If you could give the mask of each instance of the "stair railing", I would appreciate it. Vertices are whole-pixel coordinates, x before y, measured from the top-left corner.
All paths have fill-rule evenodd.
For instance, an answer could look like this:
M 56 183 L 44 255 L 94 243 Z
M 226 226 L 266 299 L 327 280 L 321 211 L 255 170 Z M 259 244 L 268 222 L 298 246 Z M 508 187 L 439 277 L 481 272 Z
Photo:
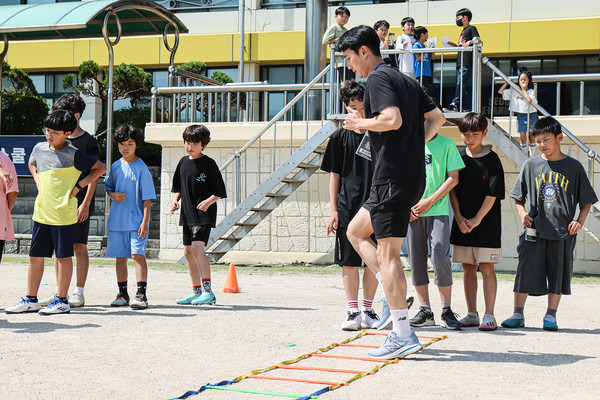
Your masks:
M 587 166 L 587 170 L 588 178 L 594 187 L 594 175 L 595 163 L 600 163 L 600 156 L 593 150 L 585 144 L 564 126 L 561 123 L 561 128 L 564 135 L 570 140 L 568 150 L 568 154 L 571 155 L 571 143 L 574 143 L 579 149 L 585 153 L 588 159 Z M 518 93 L 523 94 L 523 92 L 520 87 L 516 84 L 486 57 L 481 60 L 483 64 L 488 66 L 492 71 L 492 82 L 496 81 L 496 75 L 502 79 L 510 88 Z M 551 114 L 541 106 L 537 104 L 530 103 L 536 110 L 545 116 L 551 116 Z M 493 107 L 490 119 L 494 122 Z M 508 137 L 512 140 L 512 136 L 509 129 Z M 492 94 L 494 91 L 494 85 L 492 85 Z

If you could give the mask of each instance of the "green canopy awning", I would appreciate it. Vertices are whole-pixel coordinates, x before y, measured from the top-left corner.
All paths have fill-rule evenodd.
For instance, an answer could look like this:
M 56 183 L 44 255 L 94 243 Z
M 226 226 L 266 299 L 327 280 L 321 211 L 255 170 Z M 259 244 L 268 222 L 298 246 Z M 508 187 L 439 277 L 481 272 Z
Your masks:
M 182 22 L 169 11 L 155 2 L 147 0 L 97 0 L 93 1 L 24 5 L 0 6 L 0 35 L 5 33 L 10 41 L 17 40 L 33 40 L 79 38 L 102 37 L 102 28 L 105 15 L 111 11 L 125 5 L 139 5 L 139 7 L 127 8 L 119 11 L 118 15 L 121 25 L 121 36 L 163 34 L 169 19 L 177 25 L 180 33 L 187 33 L 188 29 Z M 108 29 L 112 34 L 118 31 L 114 16 L 108 20 Z

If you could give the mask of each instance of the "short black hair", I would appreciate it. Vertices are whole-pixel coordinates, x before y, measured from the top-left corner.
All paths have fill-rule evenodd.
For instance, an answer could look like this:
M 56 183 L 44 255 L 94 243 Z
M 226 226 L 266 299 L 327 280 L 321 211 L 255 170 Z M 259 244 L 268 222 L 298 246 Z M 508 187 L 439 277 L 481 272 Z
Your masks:
M 533 137 L 534 136 L 539 135 L 545 133 L 551 133 L 557 136 L 562 133 L 562 129 L 561 125 L 557 120 L 552 117 L 543 117 L 534 123 L 531 133 Z
M 52 111 L 61 110 L 67 110 L 74 114 L 78 113 L 82 115 L 86 107 L 86 103 L 79 95 L 75 94 L 63 94 L 60 98 L 56 100 L 52 107 Z
M 428 31 L 426 27 L 422 26 L 417 26 L 419 27 L 414 28 L 413 33 L 415 40 L 420 40 L 421 35 L 427 33 L 428 33 Z
M 66 110 L 56 110 L 47 115 L 44 119 L 43 123 L 44 127 L 56 131 L 73 132 L 77 127 L 77 121 L 74 115 L 70 111 Z
M 474 112 L 470 112 L 462 117 L 459 121 L 458 124 L 459 131 L 462 133 L 473 132 L 482 132 L 486 130 L 488 126 L 487 118 L 483 115 L 479 113 Z
M 346 82 L 342 87 L 340 91 L 341 98 L 344 104 L 347 105 L 353 100 L 358 100 L 362 102 L 364 97 L 365 87 L 364 83 L 355 81 Z
M 520 76 L 524 74 L 528 77 L 528 89 L 533 89 L 533 83 L 532 76 L 531 72 L 527 70 L 522 70 L 518 76 L 519 80 L 520 78 Z
M 469 22 L 472 20 L 472 15 L 471 11 L 467 8 L 462 8 L 456 12 L 456 17 L 461 16 L 465 16 L 468 18 Z
M 116 143 L 122 143 L 132 138 L 135 142 L 138 149 L 143 143 L 144 141 L 144 132 L 139 128 L 133 125 L 129 124 L 123 124 L 117 127 L 113 135 L 113 138 Z
M 390 26 L 390 24 L 386 20 L 380 20 L 375 23 L 373 28 L 376 30 L 378 30 L 381 26 L 385 26 L 388 30 Z
M 380 40 L 375 30 L 367 25 L 360 25 L 349 30 L 341 36 L 336 44 L 336 51 L 342 52 L 348 49 L 352 50 L 357 53 L 363 45 L 369 48 L 375 56 L 381 57 L 380 48 Z
M 415 24 L 415 22 L 413 18 L 411 17 L 404 17 L 401 22 L 401 26 L 403 26 L 407 23 L 411 23 Z
M 347 7 L 341 6 L 335 10 L 335 15 L 346 14 L 350 17 L 350 11 Z
M 183 133 L 183 140 L 187 142 L 200 143 L 205 146 L 210 142 L 210 132 L 206 126 L 199 124 L 194 124 L 196 125 L 191 125 L 186 128 Z

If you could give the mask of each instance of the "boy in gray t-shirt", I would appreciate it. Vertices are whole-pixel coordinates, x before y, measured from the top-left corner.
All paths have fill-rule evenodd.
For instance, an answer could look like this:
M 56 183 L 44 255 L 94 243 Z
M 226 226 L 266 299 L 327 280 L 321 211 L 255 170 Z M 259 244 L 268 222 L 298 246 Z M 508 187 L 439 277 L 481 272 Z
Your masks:
M 528 295 L 538 296 L 548 294 L 548 309 L 543 321 L 543 330 L 557 331 L 556 312 L 562 294 L 571 294 L 570 285 L 573 267 L 573 252 L 575 245 L 577 232 L 582 228 L 591 207 L 598 199 L 581 164 L 576 160 L 561 152 L 560 143 L 563 138 L 560 125 L 553 117 L 545 117 L 536 122 L 532 131 L 536 145 L 542 155 L 528 159 L 523 166 L 510 195 L 514 200 L 525 230 L 521 235 L 517 249 L 519 258 L 514 288 L 514 314 L 502 323 L 503 327 L 514 328 L 524 326 L 524 306 Z M 529 202 L 529 212 L 525 210 L 525 202 Z M 577 205 L 579 205 L 579 214 L 575 219 Z

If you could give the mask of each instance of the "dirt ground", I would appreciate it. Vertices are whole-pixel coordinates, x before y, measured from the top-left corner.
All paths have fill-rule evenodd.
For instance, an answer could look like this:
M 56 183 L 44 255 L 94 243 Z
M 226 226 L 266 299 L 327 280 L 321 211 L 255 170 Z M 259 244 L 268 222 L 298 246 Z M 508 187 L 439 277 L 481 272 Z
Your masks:
M 179 306 L 173 301 L 189 292 L 188 272 L 150 268 L 148 293 L 150 308 L 138 311 L 108 306 L 117 292 L 113 267 L 91 267 L 86 292 L 86 306 L 69 314 L 43 317 L 37 314 L 10 315 L 0 314 L 0 399 L 170 399 L 206 384 L 229 380 L 253 370 L 268 367 L 356 335 L 338 328 L 345 315 L 345 300 L 340 273 L 281 272 L 237 267 L 237 276 L 242 292 L 235 294 L 222 294 L 226 271 L 214 272 L 213 279 L 218 305 L 201 307 Z M 570 399 L 597 399 L 600 392 L 599 362 L 600 316 L 596 309 L 600 284 L 575 284 L 572 295 L 564 298 L 557 315 L 560 331 L 544 332 L 541 327 L 547 298 L 530 298 L 526 308 L 526 328 L 485 333 L 472 329 L 451 332 L 439 326 L 417 329 L 418 336 L 449 336 L 446 340 L 433 344 L 422 352 L 383 368 L 377 373 L 320 396 L 324 400 L 364 398 L 371 399 L 517 398 Z M 12 306 L 25 294 L 27 265 L 13 262 L 7 256 L 0 267 L 0 308 Z M 328 385 L 247 379 L 234 386 L 240 388 L 307 395 Z M 366 361 L 312 358 L 297 365 L 360 370 L 373 369 L 377 363 Z M 267 375 L 337 382 L 350 378 L 349 374 L 325 372 L 278 370 Z M 499 281 L 496 314 L 499 322 L 512 313 L 512 282 Z M 211 390 L 190 398 L 217 399 L 273 399 L 269 396 Z M 47 266 L 39 296 L 48 297 L 55 287 L 54 271 Z M 466 313 L 460 277 L 455 283 L 453 309 L 460 314 Z M 369 348 L 345 347 L 332 350 L 331 354 L 365 357 Z M 381 345 L 384 336 L 366 336 L 353 343 L 364 345 Z M 438 318 L 440 305 L 437 291 L 432 291 L 432 305 Z M 130 293 L 134 292 L 134 270 L 130 268 Z M 480 292 L 479 310 L 482 314 L 482 296 Z M 378 313 L 382 303 L 374 303 Z

